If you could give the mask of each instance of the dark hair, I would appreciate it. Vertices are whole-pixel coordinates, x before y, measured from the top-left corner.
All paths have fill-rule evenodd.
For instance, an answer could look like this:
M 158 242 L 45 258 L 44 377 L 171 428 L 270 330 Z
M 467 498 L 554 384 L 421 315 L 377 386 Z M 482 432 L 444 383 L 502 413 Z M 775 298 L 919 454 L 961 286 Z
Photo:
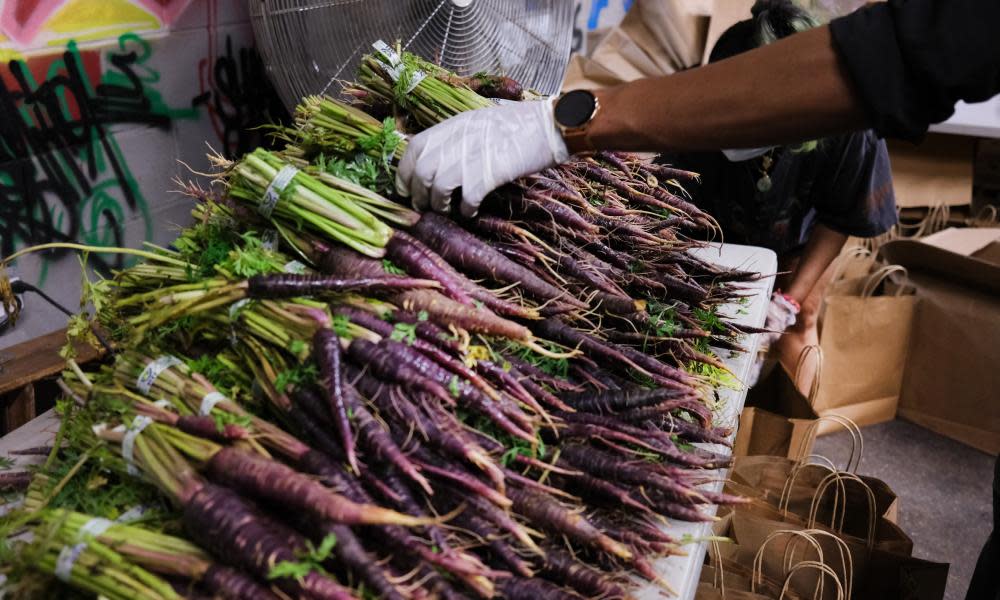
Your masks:
M 798 5 L 792 0 L 757 0 L 751 10 L 751 19 L 738 22 L 723 33 L 711 52 L 709 62 L 715 62 L 773 42 L 777 40 L 817 26 L 818 22 L 809 11 Z
M 709 62 L 716 62 L 773 42 L 796 33 L 816 27 L 820 24 L 811 13 L 791 0 L 757 0 L 751 10 L 752 19 L 738 22 L 722 34 L 710 54 Z M 792 148 L 792 152 L 810 152 L 818 147 L 818 142 L 814 140 L 802 143 Z

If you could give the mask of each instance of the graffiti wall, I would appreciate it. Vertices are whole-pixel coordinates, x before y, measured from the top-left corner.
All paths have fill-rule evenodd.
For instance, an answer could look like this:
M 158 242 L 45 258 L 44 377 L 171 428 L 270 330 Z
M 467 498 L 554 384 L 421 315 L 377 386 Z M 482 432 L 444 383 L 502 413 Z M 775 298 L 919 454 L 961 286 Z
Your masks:
M 144 242 L 167 243 L 188 219 L 190 200 L 173 192 L 175 178 L 193 178 L 189 170 L 206 171 L 208 145 L 232 158 L 262 142 L 257 126 L 281 116 L 283 110 L 268 83 L 254 46 L 244 0 L 0 0 L 0 256 L 27 246 L 51 242 L 75 242 L 105 246 L 137 246 Z M 79 261 L 64 251 L 18 260 L 15 273 L 73 309 L 79 300 Z M 0 348 L 62 327 L 65 317 L 31 294 L 16 328 L 0 334 Z M 92 254 L 88 264 L 102 272 L 128 263 L 121 256 Z

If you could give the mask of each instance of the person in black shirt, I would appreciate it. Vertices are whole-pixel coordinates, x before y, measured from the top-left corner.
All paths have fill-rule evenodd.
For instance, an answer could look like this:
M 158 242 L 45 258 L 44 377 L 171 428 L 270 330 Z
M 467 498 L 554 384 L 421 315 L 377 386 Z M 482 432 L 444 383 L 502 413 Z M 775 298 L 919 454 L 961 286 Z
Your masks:
M 799 354 L 805 346 L 818 344 L 817 318 L 826 280 L 822 276 L 850 236 L 873 237 L 888 231 L 898 220 L 886 145 L 870 129 L 787 146 L 664 155 L 664 161 L 701 175 L 700 184 L 690 189 L 694 203 L 717 219 L 727 242 L 767 247 L 779 254 L 780 271 L 787 273 L 778 280 L 766 326 L 771 331 L 761 343 L 761 357 L 769 351 L 791 372 L 795 372 Z M 819 25 L 809 12 L 789 0 L 758 0 L 752 10 L 752 18 L 735 24 L 721 36 L 711 51 L 710 62 L 717 62 Z M 758 360 L 747 384 L 754 384 L 763 360 Z
M 573 135 L 563 137 L 550 103 L 515 103 L 457 116 L 414 137 L 400 164 L 396 187 L 405 197 L 412 194 L 420 207 L 428 207 L 427 198 L 444 198 L 461 187 L 463 214 L 473 214 L 486 193 L 516 178 L 543 169 L 568 158 L 570 153 L 591 150 L 670 152 L 743 148 L 792 143 L 871 127 L 878 136 L 918 140 L 931 124 L 948 119 L 958 101 L 985 101 L 1000 92 L 1000 3 L 996 0 L 891 0 L 871 5 L 828 24 L 719 62 L 664 77 L 643 79 L 594 92 L 600 108 Z M 447 150 L 461 148 L 458 164 Z M 450 210 L 449 201 L 437 203 L 437 210 Z M 426 143 L 433 138 L 446 143 Z

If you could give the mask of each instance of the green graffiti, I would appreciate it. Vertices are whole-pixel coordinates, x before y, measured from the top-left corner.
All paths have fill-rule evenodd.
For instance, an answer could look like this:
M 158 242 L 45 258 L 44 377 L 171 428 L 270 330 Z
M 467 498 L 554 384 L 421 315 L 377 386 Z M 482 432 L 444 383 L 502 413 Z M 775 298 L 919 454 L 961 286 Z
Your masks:
M 8 254 L 20 247 L 55 241 L 77 241 L 94 245 L 118 245 L 124 242 L 125 225 L 132 219 L 142 220 L 143 239 L 151 239 L 155 230 L 151 210 L 111 127 L 126 124 L 169 129 L 176 120 L 198 118 L 198 108 L 170 108 L 157 88 L 161 83 L 160 73 L 148 64 L 154 52 L 150 43 L 132 32 L 119 37 L 116 45 L 102 54 L 103 73 L 96 85 L 89 81 L 78 45 L 71 40 L 62 55 L 50 63 L 43 81 L 37 81 L 24 61 L 11 61 L 7 66 L 17 84 L 11 88 L 0 79 L 0 106 L 13 107 L 17 114 L 1 115 L 10 125 L 0 130 L 0 254 Z M 94 262 L 99 268 L 121 268 L 131 263 L 122 258 L 95 257 Z M 45 286 L 51 261 L 60 258 L 58 253 L 43 258 L 38 284 Z

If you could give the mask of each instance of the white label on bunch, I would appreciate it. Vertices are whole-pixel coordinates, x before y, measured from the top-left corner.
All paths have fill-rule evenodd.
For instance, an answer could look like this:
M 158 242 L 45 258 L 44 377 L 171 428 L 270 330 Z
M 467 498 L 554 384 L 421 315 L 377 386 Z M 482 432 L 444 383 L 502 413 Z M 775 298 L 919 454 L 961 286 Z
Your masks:
M 147 365 L 139 375 L 136 384 L 139 391 L 144 394 L 148 394 L 152 385 L 162 372 L 169 368 L 183 364 L 178 358 L 169 355 L 159 357 Z
M 296 167 L 289 165 L 284 165 L 276 174 L 268 186 L 258 206 L 259 213 L 266 218 L 270 217 L 280 198 L 280 195 L 299 171 Z
M 171 402 L 165 399 L 160 399 L 152 403 L 153 405 L 165 410 L 173 408 Z
M 277 230 L 271 229 L 267 229 L 261 235 L 261 247 L 270 251 L 276 250 L 279 240 L 279 234 Z
M 139 504 L 122 513 L 119 517 L 115 519 L 115 522 L 120 523 L 128 523 L 139 520 L 141 518 L 150 510 L 149 506 L 143 504 Z
M 247 298 L 244 298 L 232 304 L 229 309 L 228 314 L 231 321 L 235 320 L 239 313 L 246 305 L 250 303 L 251 299 Z
M 73 566 L 87 545 L 85 541 L 71 546 L 64 546 L 60 552 L 55 565 L 54 573 L 57 578 L 66 583 L 70 583 Z
M 215 406 L 219 403 L 227 399 L 225 395 L 217 391 L 213 391 L 204 396 L 201 402 L 199 411 L 201 415 L 205 416 L 209 415 Z
M 114 525 L 114 522 L 104 518 L 98 517 L 94 517 L 87 521 L 79 530 L 77 536 L 77 540 L 83 540 L 88 537 L 98 537 L 107 531 L 110 527 Z
M 296 260 L 291 260 L 283 266 L 283 271 L 286 273 L 299 275 L 304 274 L 306 269 L 306 265 Z
M 138 475 L 139 472 L 134 463 L 134 447 L 136 439 L 148 425 L 152 423 L 152 419 L 146 416 L 136 416 L 132 423 L 127 429 L 122 441 L 122 455 L 126 463 L 128 473 L 132 475 Z
M 399 80 L 405 68 L 400 56 L 387 44 L 383 40 L 379 40 L 372 45 L 377 52 L 385 59 L 381 61 L 386 71 L 395 83 Z M 426 74 L 419 70 L 413 70 L 410 81 L 404 93 L 410 93 L 422 80 L 426 78 Z

